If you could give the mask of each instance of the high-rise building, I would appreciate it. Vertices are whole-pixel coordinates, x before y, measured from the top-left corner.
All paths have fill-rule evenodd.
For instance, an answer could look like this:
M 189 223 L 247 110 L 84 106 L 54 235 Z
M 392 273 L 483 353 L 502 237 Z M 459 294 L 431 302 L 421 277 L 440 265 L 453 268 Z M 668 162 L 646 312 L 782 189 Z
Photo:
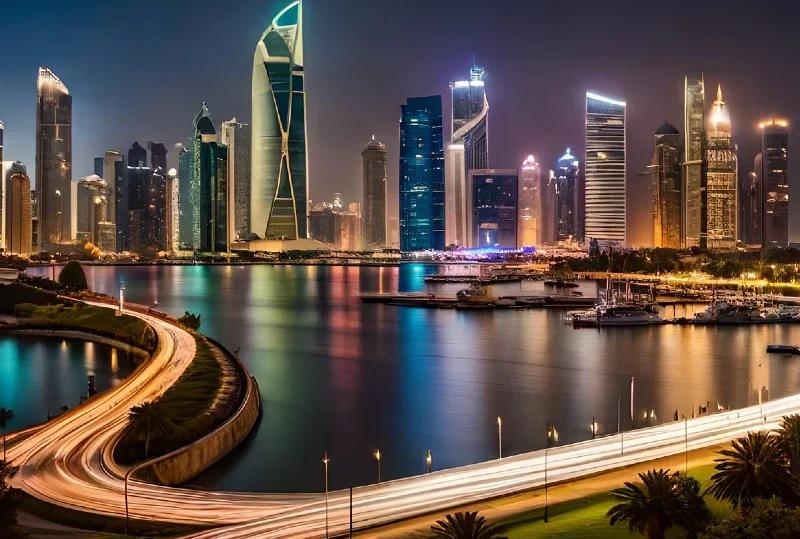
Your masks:
M 279 13 L 261 37 L 255 49 L 252 82 L 252 128 L 250 224 L 252 232 L 263 238 L 272 239 L 301 239 L 307 237 L 307 197 L 308 191 L 305 90 L 304 81 L 302 4 L 296 0 Z
M 690 248 L 704 244 L 707 233 L 706 202 L 706 152 L 704 79 L 702 75 L 699 79 L 685 77 L 684 100 L 684 161 L 683 165 L 684 199 L 683 207 L 682 248 Z
M 167 207 L 166 211 L 167 225 L 167 244 L 166 249 L 169 253 L 179 250 L 179 233 L 180 199 L 178 173 L 175 168 L 170 168 L 167 174 Z
M 0 121 L 0 247 L 6 248 L 5 243 L 6 234 L 5 230 L 6 226 L 6 210 L 5 191 L 6 187 L 5 176 L 5 168 L 3 160 L 3 145 L 4 125 L 2 121 Z
M 555 173 L 553 198 L 555 203 L 555 225 L 554 238 L 555 242 L 562 242 L 579 239 L 579 217 L 581 213 L 579 209 L 580 200 L 578 196 L 579 190 L 579 162 L 570 152 L 569 147 L 566 152 L 558 161 Z
M 12 163 L 5 176 L 5 201 L 4 205 L 5 215 L 5 246 L 6 252 L 17 255 L 26 256 L 32 253 L 32 226 L 30 181 L 26 168 L 20 161 Z
M 762 199 L 762 180 L 763 164 L 762 153 L 760 152 L 754 157 L 753 170 L 747 176 L 740 192 L 740 236 L 744 244 L 751 247 L 760 247 L 762 243 Z
M 168 250 L 168 233 L 169 229 L 168 208 L 167 150 L 163 143 L 147 142 L 151 160 L 151 174 L 149 179 L 146 230 L 146 248 L 148 252 L 156 253 Z
M 72 203 L 71 197 L 72 193 L 71 177 L 72 159 L 71 129 L 72 125 L 72 97 L 63 82 L 51 71 L 45 67 L 40 67 L 37 82 L 37 116 L 35 177 L 38 203 L 39 231 L 38 235 L 41 250 L 54 251 L 64 250 L 64 246 L 72 243 L 73 236 L 71 211 Z
M 76 239 L 82 242 L 91 242 L 97 245 L 98 241 L 98 231 L 101 223 L 107 223 L 107 209 L 108 191 L 106 183 L 100 176 L 94 174 L 77 180 L 77 224 Z
M 677 128 L 665 121 L 657 130 L 655 134 L 655 149 L 652 162 L 653 170 L 653 199 L 654 205 L 653 220 L 653 247 L 677 249 L 682 248 L 683 196 L 683 189 L 682 170 L 683 156 L 681 135 Z
M 470 207 L 469 226 L 471 233 L 470 247 L 483 247 L 517 248 L 518 185 L 518 171 L 514 170 L 477 169 L 469 172 L 468 202 Z
M 518 205 L 519 209 L 518 220 L 518 247 L 542 246 L 542 191 L 543 187 L 540 167 L 533 155 L 529 155 L 522 164 L 518 179 Z
M 235 228 L 233 229 L 234 239 L 247 240 L 251 232 L 250 220 L 251 174 L 251 161 L 250 157 L 251 147 L 251 130 L 248 124 L 237 123 L 235 146 L 233 152 L 233 161 L 229 162 L 229 166 L 233 163 L 232 167 L 235 184 L 235 190 L 233 195 L 234 211 L 234 222 Z
M 362 152 L 363 180 L 363 240 L 365 249 L 372 249 L 383 248 L 387 246 L 387 237 L 386 233 L 387 223 L 386 218 L 387 196 L 387 153 L 385 145 L 375 140 L 374 135 Z
M 147 214 L 149 198 L 148 188 L 152 171 L 147 162 L 147 150 L 135 141 L 128 152 L 127 171 L 126 177 L 127 181 L 127 197 L 124 201 L 126 206 L 127 214 L 125 221 L 127 225 L 127 231 L 125 235 L 124 250 L 144 254 L 147 247 Z
M 116 223 L 117 176 L 118 167 L 117 163 L 123 162 L 123 156 L 120 152 L 113 150 L 106 150 L 102 159 L 102 173 L 100 175 L 106 183 L 108 191 L 107 219 L 109 222 Z
M 127 159 L 124 158 L 121 160 L 113 162 L 114 190 L 110 194 L 110 198 L 114 198 L 114 208 L 113 217 L 115 225 L 116 245 L 116 251 L 119 253 L 129 250 L 128 206 L 128 200 Z
M 193 249 L 205 252 L 223 252 L 229 250 L 227 229 L 228 217 L 228 187 L 227 148 L 218 143 L 218 137 L 206 105 L 204 102 L 194 121 L 191 175 L 192 179 L 190 196 L 193 214 Z
M 625 244 L 626 240 L 626 103 L 589 92 L 586 95 L 585 234 L 587 238 L 596 240 L 601 244 Z
M 736 148 L 732 142 L 730 117 L 719 86 L 706 129 L 706 188 L 705 192 L 706 220 L 706 248 L 714 250 L 735 250 L 738 234 L 737 226 L 738 208 L 738 181 L 737 177 L 738 171 Z
M 240 162 L 240 158 L 247 159 L 248 154 L 239 150 L 243 142 L 240 138 L 240 131 L 245 126 L 234 118 L 221 124 L 220 137 L 222 146 L 227 148 L 227 173 L 226 184 L 227 190 L 223 194 L 227 200 L 226 217 L 226 247 L 224 251 L 229 252 L 232 243 L 238 239 L 239 226 L 236 220 L 238 215 L 242 215 L 243 212 L 239 212 L 236 207 L 239 190 L 243 188 L 237 183 L 240 176 L 237 172 L 241 172 L 245 169 Z
M 178 172 L 179 194 L 179 223 L 178 227 L 179 245 L 179 250 L 194 250 L 194 215 L 193 194 L 194 180 L 192 174 L 192 148 L 181 145 L 178 159 L 179 163 Z
M 38 225 L 38 195 L 36 189 L 30 191 L 31 223 L 31 239 L 33 252 L 39 252 L 38 233 L 39 228 Z
M 488 103 L 483 79 L 484 69 L 474 64 L 470 71 L 470 79 L 450 83 L 452 101 L 451 126 L 446 158 L 446 183 L 445 187 L 446 205 L 446 245 L 467 245 L 470 241 L 471 233 L 467 225 L 469 209 L 467 203 L 467 180 L 470 169 L 488 169 Z
M 425 97 L 411 98 L 401 107 L 399 184 L 399 226 L 401 251 L 443 250 L 445 246 L 445 212 L 444 159 L 442 129 L 442 101 L 440 95 Z
M 762 122 L 759 126 L 762 132 L 762 168 L 761 172 L 762 184 L 762 224 L 763 235 L 762 248 L 767 249 L 789 246 L 788 226 L 789 228 L 788 136 L 788 124 L 786 120 L 775 118 Z

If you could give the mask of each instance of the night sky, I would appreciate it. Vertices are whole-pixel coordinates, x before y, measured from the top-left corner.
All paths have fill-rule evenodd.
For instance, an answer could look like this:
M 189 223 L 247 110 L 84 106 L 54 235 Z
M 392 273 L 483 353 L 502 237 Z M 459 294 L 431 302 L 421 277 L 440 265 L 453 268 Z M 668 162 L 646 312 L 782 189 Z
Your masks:
M 776 115 L 800 122 L 798 41 L 800 2 L 672 1 L 655 4 L 638 1 L 450 0 L 306 0 L 304 6 L 311 199 L 325 199 L 338 190 L 346 201 L 361 199 L 361 150 L 372 134 L 388 145 L 390 200 L 397 197 L 398 122 L 401 104 L 410 96 L 442 94 L 449 107 L 448 82 L 467 77 L 473 54 L 485 69 L 489 105 L 490 167 L 515 168 L 532 152 L 545 169 L 552 168 L 567 146 L 584 161 L 584 92 L 590 90 L 628 102 L 628 239 L 637 246 L 651 243 L 650 177 L 638 175 L 650 161 L 654 131 L 666 119 L 682 131 L 683 75 L 705 73 L 708 108 L 719 82 L 731 114 L 734 139 L 739 145 L 740 176 L 749 172 L 759 147 L 758 120 Z M 37 68 L 48 65 L 66 84 L 73 96 L 73 179 L 92 173 L 93 159 L 107 149 L 127 150 L 134 140 L 164 142 L 168 147 L 189 137 L 192 118 L 205 99 L 216 124 L 233 117 L 249 123 L 252 61 L 256 41 L 286 0 L 38 0 L 0 0 L 0 118 L 5 124 L 5 159 L 24 161 L 33 175 Z M 800 242 L 800 195 L 792 192 L 790 237 Z M 790 137 L 790 164 L 795 145 Z

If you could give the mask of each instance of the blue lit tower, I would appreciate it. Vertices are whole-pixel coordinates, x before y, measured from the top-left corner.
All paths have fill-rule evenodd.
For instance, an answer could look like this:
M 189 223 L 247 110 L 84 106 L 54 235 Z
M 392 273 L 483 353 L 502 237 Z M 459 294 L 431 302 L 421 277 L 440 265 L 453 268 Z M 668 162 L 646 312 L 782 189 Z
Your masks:
M 400 137 L 399 191 L 400 250 L 405 252 L 432 249 L 441 250 L 445 248 L 444 163 L 442 128 L 442 101 L 440 95 L 426 97 L 410 98 L 401 108 Z
M 302 3 L 296 0 L 279 13 L 258 41 L 254 56 L 252 85 L 251 198 L 250 223 L 251 231 L 260 237 L 295 239 L 307 237 L 307 194 L 308 190 L 302 31 Z

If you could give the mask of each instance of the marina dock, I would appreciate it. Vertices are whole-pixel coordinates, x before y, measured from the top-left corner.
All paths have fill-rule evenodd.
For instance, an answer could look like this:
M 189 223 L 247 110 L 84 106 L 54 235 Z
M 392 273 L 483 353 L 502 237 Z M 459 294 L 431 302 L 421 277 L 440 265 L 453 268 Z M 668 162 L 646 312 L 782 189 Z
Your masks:
M 434 294 L 422 293 L 391 293 L 387 294 L 373 293 L 367 293 L 359 296 L 363 303 L 380 303 L 399 306 L 409 306 L 434 308 L 483 309 L 538 308 L 585 308 L 592 307 L 595 303 L 595 299 L 590 297 L 564 296 L 504 296 L 495 298 L 491 297 L 475 297 L 464 300 L 451 296 L 438 296 Z

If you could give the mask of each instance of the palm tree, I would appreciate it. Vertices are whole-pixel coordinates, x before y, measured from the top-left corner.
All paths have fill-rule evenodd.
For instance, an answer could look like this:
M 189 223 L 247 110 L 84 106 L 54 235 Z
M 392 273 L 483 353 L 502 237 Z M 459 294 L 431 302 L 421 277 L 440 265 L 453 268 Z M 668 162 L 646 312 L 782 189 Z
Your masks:
M 788 461 L 782 449 L 779 438 L 764 432 L 749 432 L 747 436 L 732 441 L 732 448 L 723 450 L 718 453 L 725 458 L 715 459 L 717 472 L 711 477 L 713 484 L 708 490 L 715 498 L 729 501 L 735 506 L 751 507 L 755 499 L 767 499 L 774 496 L 789 504 L 798 502 L 798 491 Z
M 145 430 L 145 441 L 144 460 L 148 460 L 149 448 L 151 434 L 156 433 L 162 435 L 166 435 L 174 429 L 174 424 L 162 411 L 156 402 L 151 401 L 143 404 L 132 407 L 129 413 L 130 426 L 136 431 Z
M 431 529 L 435 538 L 450 539 L 508 539 L 505 537 L 500 537 L 498 529 L 494 526 L 488 525 L 484 517 L 478 516 L 478 512 L 459 512 L 452 515 L 447 515 L 444 520 L 439 520 Z
M 785 453 L 789 458 L 792 471 L 797 475 L 800 475 L 800 415 L 794 414 L 788 416 L 784 416 L 779 427 L 778 434 L 781 445 Z
M 691 533 L 696 527 L 695 523 L 704 522 L 711 517 L 699 492 L 699 484 L 691 479 L 685 479 L 679 474 L 670 474 L 668 470 L 658 469 L 639 474 L 642 483 L 626 482 L 624 487 L 613 490 L 611 494 L 621 502 L 610 509 L 607 514 L 612 526 L 619 522 L 627 521 L 630 532 L 638 531 L 650 539 L 663 539 L 667 529 L 674 525 L 686 527 Z

